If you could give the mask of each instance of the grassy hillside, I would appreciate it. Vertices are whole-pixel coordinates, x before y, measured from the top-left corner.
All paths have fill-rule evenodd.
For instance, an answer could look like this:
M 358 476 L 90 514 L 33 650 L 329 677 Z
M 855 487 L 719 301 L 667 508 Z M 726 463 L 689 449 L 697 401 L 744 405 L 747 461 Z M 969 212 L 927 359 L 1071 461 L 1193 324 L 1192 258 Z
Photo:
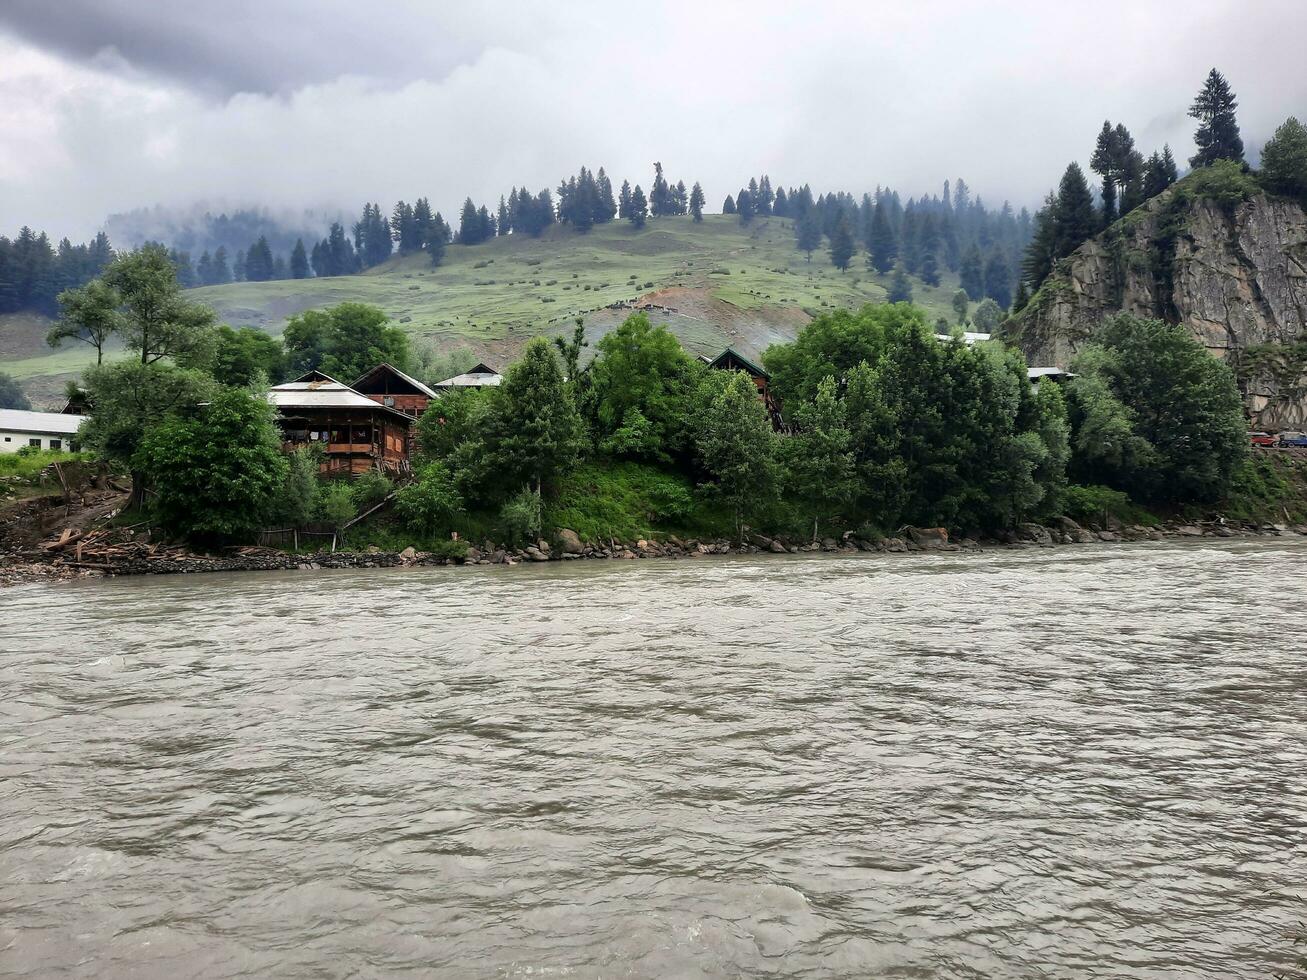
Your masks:
M 502 364 L 531 336 L 569 331 L 574 317 L 584 315 L 588 334 L 594 340 L 630 314 L 628 309 L 609 309 L 617 303 L 654 304 L 653 320 L 667 323 L 690 351 L 715 353 L 728 343 L 753 354 L 774 342 L 790 339 L 806 321 L 824 310 L 884 301 L 888 282 L 867 269 L 861 252 L 845 274 L 832 267 L 824 249 L 813 254 L 811 264 L 795 248 L 791 221 L 777 218 L 760 219 L 745 227 L 733 216 L 708 216 L 697 226 L 687 217 L 651 219 L 641 231 L 621 222 L 598 227 L 584 235 L 556 225 L 539 239 L 511 236 L 472 247 L 449 246 L 442 266 L 432 269 L 424 256 L 396 258 L 359 276 L 234 284 L 192 290 L 191 296 L 216 308 L 222 321 L 279 332 L 290 315 L 352 299 L 380 306 L 419 343 L 443 349 L 464 347 Z M 54 353 L 43 345 L 44 328 L 27 330 L 23 342 L 0 348 L 0 368 L 20 377 L 35 399 L 90 362 L 89 350 L 70 347 Z M 957 278 L 949 277 L 934 290 L 914 281 L 915 300 L 935 316 L 953 317 L 949 303 Z

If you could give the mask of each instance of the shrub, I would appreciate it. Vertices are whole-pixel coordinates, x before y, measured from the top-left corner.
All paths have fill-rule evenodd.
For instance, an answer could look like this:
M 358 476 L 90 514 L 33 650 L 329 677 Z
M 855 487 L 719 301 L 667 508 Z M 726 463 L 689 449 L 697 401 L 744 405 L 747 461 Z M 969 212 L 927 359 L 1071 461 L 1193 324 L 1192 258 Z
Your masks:
M 1071 485 L 1064 488 L 1061 497 L 1063 514 L 1081 523 L 1104 524 L 1110 516 L 1126 524 L 1157 524 L 1156 517 L 1134 504 L 1126 493 L 1099 485 Z
M 543 525 L 542 504 L 540 496 L 529 490 L 523 490 L 507 502 L 501 510 L 500 517 L 508 542 L 516 546 L 528 543 L 539 536 Z
M 323 487 L 318 497 L 317 506 L 317 519 L 338 530 L 345 524 L 352 520 L 356 513 L 350 486 L 342 482 L 336 482 Z
M 361 475 L 356 479 L 351 488 L 351 495 L 355 508 L 360 512 L 370 509 L 383 501 L 394 489 L 392 481 L 383 474 L 376 471 L 370 471 Z
M 395 503 L 396 512 L 407 527 L 420 534 L 432 535 L 446 528 L 463 509 L 463 499 L 447 466 L 439 462 L 431 462 L 422 467 L 416 480 L 398 491 Z

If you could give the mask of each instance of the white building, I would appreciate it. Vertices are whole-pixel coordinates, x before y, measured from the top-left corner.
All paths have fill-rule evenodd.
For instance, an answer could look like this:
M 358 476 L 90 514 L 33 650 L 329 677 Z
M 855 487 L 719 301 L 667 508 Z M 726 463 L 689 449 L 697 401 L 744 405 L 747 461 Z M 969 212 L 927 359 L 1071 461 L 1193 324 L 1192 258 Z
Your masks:
M 27 446 L 52 450 L 75 451 L 77 429 L 86 420 L 86 416 L 57 413 L 0 409 L 0 452 L 13 453 Z

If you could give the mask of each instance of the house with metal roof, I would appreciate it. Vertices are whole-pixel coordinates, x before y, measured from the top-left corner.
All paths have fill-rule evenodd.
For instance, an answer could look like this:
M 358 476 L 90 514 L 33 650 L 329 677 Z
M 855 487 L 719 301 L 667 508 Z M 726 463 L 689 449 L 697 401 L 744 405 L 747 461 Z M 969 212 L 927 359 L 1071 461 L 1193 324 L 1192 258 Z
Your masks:
M 770 374 L 760 365 L 728 346 L 714 358 L 703 358 L 710 370 L 732 370 L 745 372 L 754 383 L 766 408 L 774 429 L 780 431 L 783 427 L 779 401 L 770 389 Z
M 367 371 L 349 387 L 387 407 L 395 409 L 416 418 L 421 416 L 432 399 L 438 397 L 437 392 L 427 385 L 388 363 L 382 363 Z
M 0 452 L 13 453 L 28 446 L 45 450 L 77 451 L 76 440 L 78 429 L 87 418 L 83 415 L 2 409 L 0 413 Z
M 503 379 L 501 374 L 483 363 L 479 363 L 472 368 L 468 372 L 438 383 L 432 386 L 438 392 L 464 388 L 494 387 L 500 385 Z
M 303 445 L 321 445 L 323 454 L 320 470 L 323 474 L 350 476 L 372 470 L 387 472 L 406 472 L 409 467 L 409 436 L 414 420 L 412 416 L 369 397 L 319 371 L 312 371 L 295 380 L 273 387 L 268 394 L 268 401 L 276 407 L 283 438 L 283 451 L 290 452 Z

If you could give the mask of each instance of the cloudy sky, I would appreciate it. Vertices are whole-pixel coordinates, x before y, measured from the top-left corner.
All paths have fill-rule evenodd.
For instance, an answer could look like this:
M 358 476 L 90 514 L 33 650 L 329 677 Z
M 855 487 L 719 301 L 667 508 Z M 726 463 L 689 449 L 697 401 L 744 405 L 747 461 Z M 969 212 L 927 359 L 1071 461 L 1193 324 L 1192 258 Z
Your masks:
M 882 182 L 914 195 L 960 175 L 988 201 L 1035 204 L 1071 159 L 1086 159 L 1103 118 L 1125 122 L 1146 152 L 1169 140 L 1180 159 L 1192 152 L 1186 107 L 1210 66 L 1223 69 L 1240 97 L 1244 138 L 1256 146 L 1289 114 L 1307 117 L 1307 71 L 1301 61 L 1307 6 L 1299 0 L 1100 0 L 1090 3 L 847 0 L 600 3 L 590 0 L 452 3 L 433 0 L 231 0 L 202 4 L 152 0 L 4 0 L 0 5 L 0 234 L 27 223 L 60 236 L 86 237 L 110 212 L 155 203 L 260 203 L 292 208 L 334 207 L 428 195 L 447 215 L 466 195 L 494 201 L 514 183 L 548 187 L 583 163 L 646 184 L 655 159 L 675 178 L 702 181 L 713 207 L 754 173 L 769 172 L 775 182 L 862 191 Z

